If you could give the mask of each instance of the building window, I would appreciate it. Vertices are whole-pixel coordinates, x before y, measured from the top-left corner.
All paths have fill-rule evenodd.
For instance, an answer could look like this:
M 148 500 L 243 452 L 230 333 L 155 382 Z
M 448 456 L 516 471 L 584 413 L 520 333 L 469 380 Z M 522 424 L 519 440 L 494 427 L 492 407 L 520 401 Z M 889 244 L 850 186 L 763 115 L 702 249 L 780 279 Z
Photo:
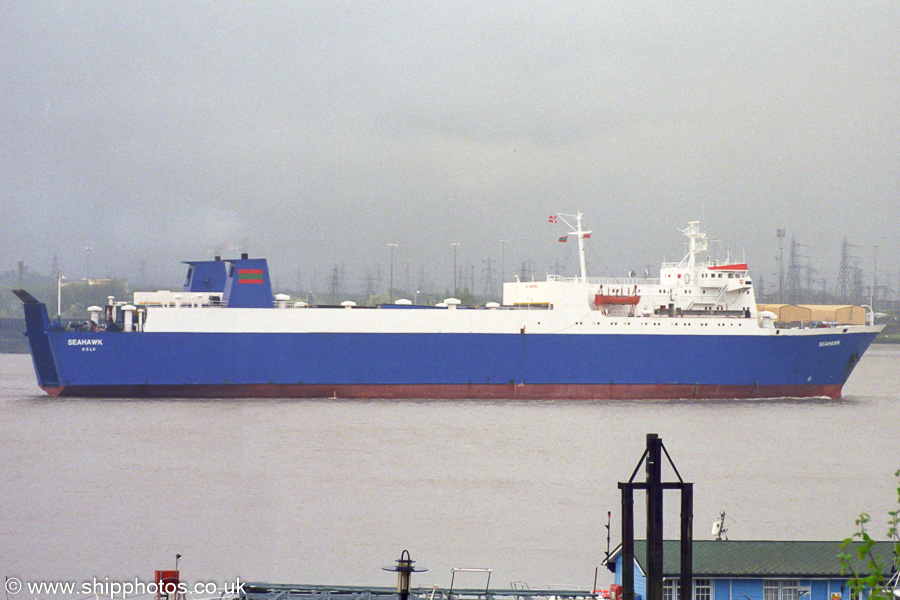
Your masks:
M 786 580 L 781 582 L 781 600 L 799 600 L 798 583 L 796 580 Z
M 764 580 L 763 587 L 763 600 L 799 600 L 798 582 L 795 580 Z
M 694 600 L 711 600 L 712 596 L 711 581 L 708 579 L 694 579 Z
M 694 582 L 694 600 L 712 600 L 712 589 L 711 580 L 707 579 L 696 579 Z M 668 579 L 663 581 L 663 600 L 679 600 L 680 594 L 679 595 L 680 579 Z
M 669 579 L 664 581 L 663 586 L 663 600 L 678 600 L 678 588 L 679 580 L 675 579 Z

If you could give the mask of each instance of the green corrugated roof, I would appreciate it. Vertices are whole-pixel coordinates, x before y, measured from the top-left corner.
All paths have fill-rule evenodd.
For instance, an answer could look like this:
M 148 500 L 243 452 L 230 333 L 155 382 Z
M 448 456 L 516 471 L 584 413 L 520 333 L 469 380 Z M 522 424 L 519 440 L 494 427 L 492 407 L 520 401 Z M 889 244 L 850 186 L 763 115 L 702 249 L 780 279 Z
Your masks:
M 693 577 L 833 577 L 842 578 L 838 556 L 841 552 L 841 542 L 820 541 L 695 541 L 693 543 Z M 663 574 L 667 577 L 678 577 L 680 568 L 680 540 L 666 540 L 663 547 L 664 557 Z M 875 552 L 883 556 L 889 570 L 894 556 L 894 544 L 890 542 L 876 542 Z M 647 571 L 646 557 L 647 545 L 645 540 L 634 540 L 635 557 L 642 570 Z M 860 572 L 864 571 L 862 562 L 855 560 L 853 564 Z M 855 557 L 857 544 L 846 552 Z M 621 555 L 621 546 L 615 554 Z

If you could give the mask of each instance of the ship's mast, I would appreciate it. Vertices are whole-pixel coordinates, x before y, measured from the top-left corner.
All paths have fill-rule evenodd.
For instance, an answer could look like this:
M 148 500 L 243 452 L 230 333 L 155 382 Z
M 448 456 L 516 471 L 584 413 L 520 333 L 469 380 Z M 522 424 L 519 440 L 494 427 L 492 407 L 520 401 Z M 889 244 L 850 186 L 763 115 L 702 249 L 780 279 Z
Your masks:
M 590 237 L 591 231 L 582 229 L 582 214 L 580 211 L 575 214 L 566 214 L 558 213 L 557 215 L 569 228 L 575 230 L 567 232 L 567 234 L 576 236 L 578 240 L 580 264 L 580 278 L 582 282 L 587 282 L 586 265 L 584 242 L 584 237 Z M 576 225 L 574 228 L 564 217 L 574 218 L 576 221 Z
M 693 269 L 696 264 L 696 254 L 699 252 L 704 252 L 708 251 L 707 237 L 706 234 L 701 232 L 699 226 L 699 221 L 690 221 L 687 228 L 679 231 L 689 238 L 689 253 L 681 263 L 687 262 L 687 267 Z

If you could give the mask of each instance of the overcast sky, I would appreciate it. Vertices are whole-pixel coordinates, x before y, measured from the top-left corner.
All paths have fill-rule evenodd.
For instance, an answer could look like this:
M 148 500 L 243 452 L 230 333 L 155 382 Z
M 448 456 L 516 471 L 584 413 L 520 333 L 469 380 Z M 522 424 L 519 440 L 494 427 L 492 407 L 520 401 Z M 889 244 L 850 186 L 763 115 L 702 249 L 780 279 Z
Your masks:
M 253 256 L 266 256 L 279 280 L 308 286 L 335 263 L 343 263 L 356 288 L 366 269 L 389 268 L 389 243 L 395 242 L 395 281 L 409 264 L 416 284 L 421 264 L 434 284 L 450 288 L 455 241 L 460 265 L 474 264 L 478 280 L 489 255 L 499 267 L 504 238 L 506 275 L 528 258 L 540 275 L 558 261 L 575 274 L 574 243 L 559 244 L 564 226 L 548 224 L 548 214 L 581 210 L 594 233 L 587 258 L 592 275 L 616 275 L 682 256 L 684 244 L 676 228 L 697 218 L 710 233 L 722 258 L 726 248 L 774 284 L 777 227 L 806 244 L 814 266 L 834 285 L 843 235 L 852 241 L 870 279 L 876 243 L 880 275 L 896 293 L 900 271 L 900 6 L 899 2 L 505 2 L 441 0 L 436 2 L 111 2 L 7 2 L 0 13 L 0 207 L 0 271 L 24 258 L 32 269 L 48 273 L 54 253 L 69 277 L 85 276 L 89 246 L 92 275 L 135 276 L 144 258 L 149 278 L 182 280 L 179 262 L 246 247 Z

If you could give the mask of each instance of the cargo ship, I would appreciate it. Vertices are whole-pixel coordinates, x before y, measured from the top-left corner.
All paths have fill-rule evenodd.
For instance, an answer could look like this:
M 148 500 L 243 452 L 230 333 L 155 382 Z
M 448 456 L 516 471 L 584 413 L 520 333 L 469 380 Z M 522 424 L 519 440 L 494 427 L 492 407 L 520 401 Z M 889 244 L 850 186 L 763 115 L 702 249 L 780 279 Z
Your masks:
M 583 228 L 581 214 L 556 216 L 578 242 L 580 275 L 568 277 L 549 275 L 544 281 L 504 281 L 501 302 L 465 307 L 455 297 L 430 307 L 404 300 L 363 308 L 348 300 L 337 306 L 314 306 L 273 292 L 266 259 L 248 257 L 187 262 L 187 279 L 181 291 L 136 292 L 130 303 L 110 297 L 106 306 L 89 307 L 90 318 L 81 324 L 64 326 L 48 315 L 47 306 L 22 289 L 14 291 L 24 304 L 26 330 L 39 386 L 52 396 L 219 398 L 252 397 L 295 398 L 572 399 L 705 399 L 811 397 L 838 398 L 853 369 L 880 330 L 867 307 L 862 324 L 820 323 L 784 324 L 773 312 L 757 308 L 752 279 L 746 263 L 710 259 L 706 236 L 695 221 L 682 230 L 689 247 L 682 261 L 662 263 L 659 278 L 593 278 L 586 275 L 584 245 L 591 232 Z

